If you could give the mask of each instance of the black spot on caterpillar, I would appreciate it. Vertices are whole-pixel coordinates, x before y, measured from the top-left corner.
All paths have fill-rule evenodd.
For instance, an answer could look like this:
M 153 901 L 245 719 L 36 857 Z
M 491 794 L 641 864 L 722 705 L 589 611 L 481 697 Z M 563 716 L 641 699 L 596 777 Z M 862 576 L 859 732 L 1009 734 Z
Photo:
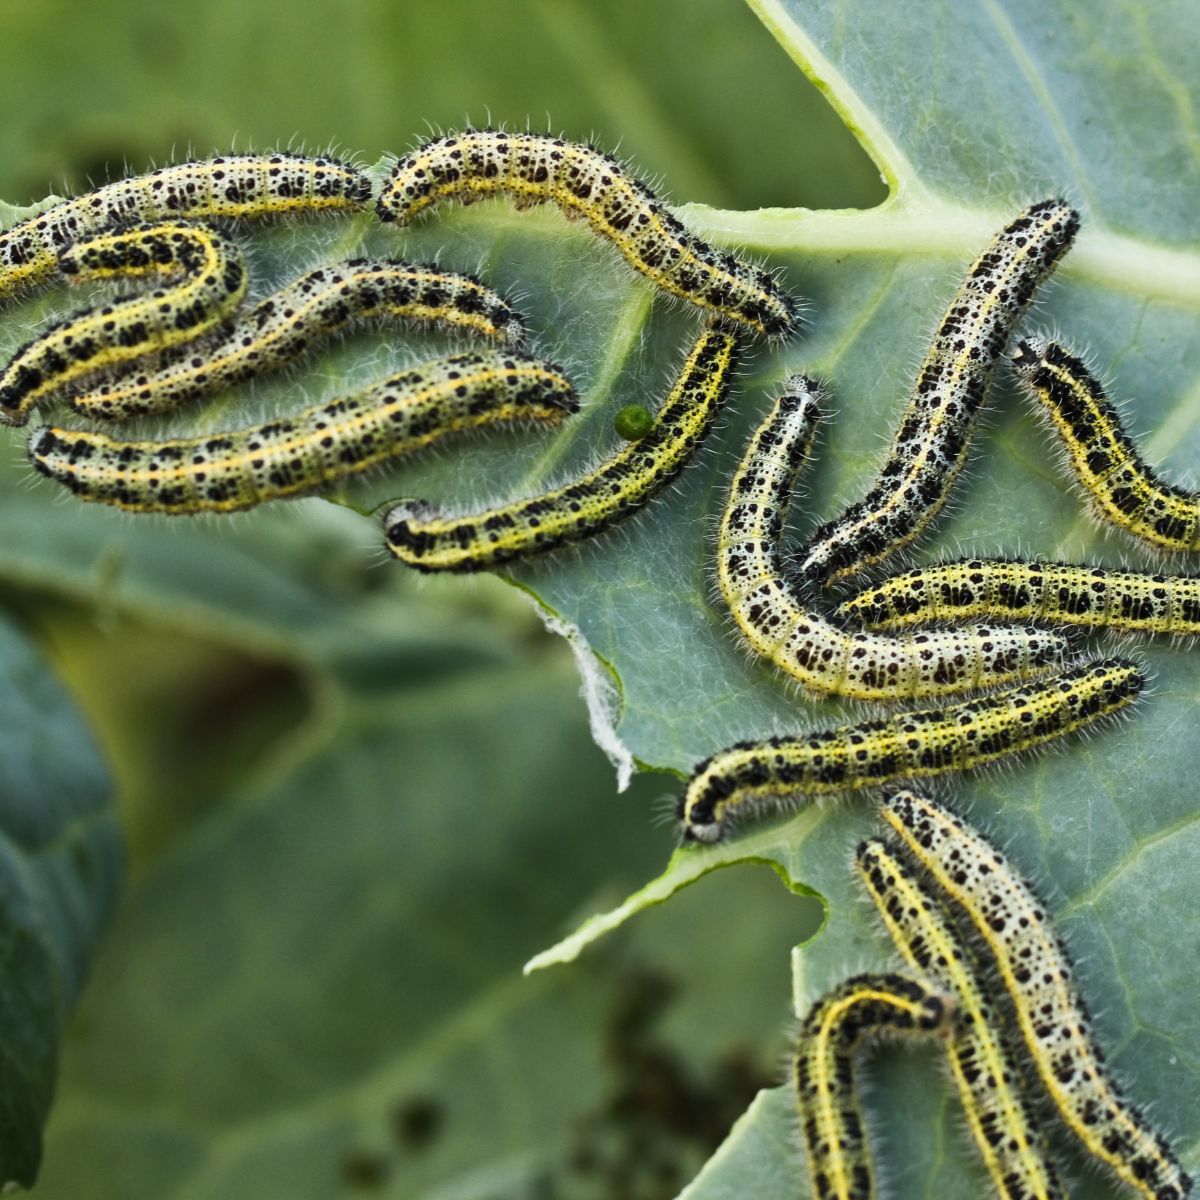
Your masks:
M 226 218 L 361 211 L 373 195 L 370 180 L 358 167 L 327 157 L 310 157 L 278 152 L 258 155 L 232 155 L 170 165 L 148 173 L 108 183 L 78 197 L 71 198 L 17 224 L 0 235 L 0 301 L 54 277 L 58 253 L 80 239 L 108 227 L 173 218 Z

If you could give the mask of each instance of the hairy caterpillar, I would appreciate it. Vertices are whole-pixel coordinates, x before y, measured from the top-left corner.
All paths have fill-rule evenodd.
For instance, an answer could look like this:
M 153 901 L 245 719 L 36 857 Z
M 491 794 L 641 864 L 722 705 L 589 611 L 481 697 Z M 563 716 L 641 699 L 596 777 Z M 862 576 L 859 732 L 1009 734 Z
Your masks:
M 385 517 L 386 540 L 392 555 L 421 571 L 478 571 L 518 558 L 544 553 L 567 543 L 589 538 L 639 510 L 681 471 L 709 431 L 725 399 L 737 354 L 737 335 L 723 328 L 710 327 L 699 334 L 648 435 L 621 448 L 614 456 L 576 482 L 531 498 L 464 516 L 441 516 L 426 501 L 406 502 L 391 509 Z
M 965 460 L 972 432 L 986 395 L 994 365 L 1004 349 L 1010 332 L 1034 293 L 1072 243 L 1080 222 L 1077 212 L 1062 200 L 1052 199 L 1033 205 L 999 233 L 974 263 L 944 315 L 926 357 L 887 458 L 866 496 L 817 530 L 797 555 L 797 570 L 803 578 L 821 583 L 856 574 L 915 540 L 941 510 Z
M 1171 552 L 1200 550 L 1200 493 L 1189 492 L 1165 483 L 1142 459 L 1122 425 L 1119 413 L 1106 397 L 1103 389 L 1081 360 L 1056 343 L 1034 338 L 1021 341 L 1011 360 L 1019 382 L 1058 432 L 1075 476 L 1101 516 L 1136 537 Z
M 962 911 L 995 960 L 1000 977 L 1011 998 L 1023 1040 L 1045 1086 L 1068 1125 L 1090 1152 L 1149 1200 L 1177 1200 L 1190 1194 L 1192 1183 L 1166 1141 L 1120 1093 L 1110 1075 L 1090 1027 L 1090 1016 L 1075 984 L 1069 957 L 1032 888 L 988 840 L 931 798 L 904 790 L 885 800 L 881 814 L 925 871 Z
M 358 392 L 254 428 L 181 440 L 154 442 L 118 441 L 103 434 L 44 428 L 32 434 L 28 453 L 37 471 L 63 484 L 82 499 L 114 505 L 130 511 L 187 514 L 202 512 L 229 513 L 267 501 L 310 492 L 398 456 L 413 453 L 451 434 L 500 422 L 527 420 L 555 422 L 578 409 L 573 387 L 557 368 L 523 354 L 487 351 L 431 360 Z
M 172 410 L 191 398 L 217 391 L 258 374 L 279 369 L 352 322 L 383 316 L 430 323 L 520 345 L 525 340 L 524 324 L 499 295 L 470 276 L 445 272 L 431 266 L 386 259 L 358 259 L 316 268 L 261 301 L 222 334 L 217 342 L 189 349 L 151 366 L 138 367 L 111 381 L 101 381 L 71 399 L 72 406 L 89 417 L 114 419 Z
M 836 612 L 876 628 L 899 629 L 924 622 L 969 619 L 1033 620 L 1056 622 L 1092 628 L 1180 636 L 1200 634 L 1200 577 L 1168 576 L 1082 565 L 1001 559 L 970 559 L 917 568 L 866 589 L 842 603 Z
M 1023 1068 L 1004 1029 L 1003 1016 L 990 995 L 980 965 L 941 901 L 934 897 L 891 843 L 873 838 L 859 845 L 854 864 L 890 935 L 907 964 L 954 996 L 958 1010 L 955 1028 L 947 1042 L 948 1058 L 974 1140 L 998 1194 L 1004 1200 L 1061 1200 L 1066 1194 L 1053 1164 L 1037 1113 L 1030 1107 Z
M 99 370 L 112 369 L 146 355 L 192 341 L 227 318 L 241 302 L 249 285 L 245 259 L 236 243 L 209 226 L 181 221 L 165 221 L 105 232 L 81 240 L 58 256 L 58 270 L 69 279 L 83 281 L 123 276 L 182 273 L 184 278 L 167 286 L 78 312 L 20 348 L 0 373 L 0 422 L 24 425 L 33 409 L 78 379 Z
M 852 976 L 817 1001 L 805 1017 L 795 1043 L 792 1071 L 796 1102 L 814 1200 L 873 1200 L 876 1194 L 875 1177 L 855 1080 L 855 1053 L 865 1041 L 884 1035 L 945 1033 L 951 1026 L 956 1012 L 952 998 L 919 981 L 893 972 Z
M 0 302 L 22 290 L 50 280 L 56 274 L 58 253 L 79 239 L 106 227 L 171 218 L 228 218 L 363 210 L 372 197 L 371 181 L 358 167 L 327 157 L 308 157 L 280 152 L 255 155 L 233 155 L 169 165 L 149 173 L 115 181 L 58 204 L 0 233 Z
M 794 332 L 799 320 L 799 308 L 771 273 L 714 248 L 690 232 L 668 209 L 615 159 L 593 147 L 545 135 L 471 129 L 430 140 L 397 162 L 376 203 L 381 220 L 406 225 L 419 213 L 447 199 L 467 203 L 501 193 L 511 194 L 522 208 L 551 201 L 568 216 L 585 220 L 597 233 L 611 241 L 630 264 L 662 290 L 760 334 L 782 338 Z
M 796 475 L 808 457 L 820 413 L 816 383 L 798 375 L 785 381 L 783 393 L 753 435 L 735 473 L 721 518 L 717 542 L 718 587 L 745 641 L 756 652 L 816 692 L 875 700 L 926 698 L 974 690 L 1030 675 L 1061 662 L 1068 647 L 1064 639 L 1030 626 L 928 631 L 898 636 L 847 630 L 805 604 L 785 574 L 780 546 Z
M 1135 663 L 1120 659 L 1087 661 L 1054 676 L 941 709 L 899 712 L 879 718 L 810 733 L 737 743 L 698 764 L 679 800 L 678 814 L 685 841 L 712 842 L 722 839 L 728 825 L 769 807 L 779 807 L 796 795 L 815 797 L 893 782 L 967 770 L 1055 741 L 1131 705 L 1145 684 L 1145 675 Z

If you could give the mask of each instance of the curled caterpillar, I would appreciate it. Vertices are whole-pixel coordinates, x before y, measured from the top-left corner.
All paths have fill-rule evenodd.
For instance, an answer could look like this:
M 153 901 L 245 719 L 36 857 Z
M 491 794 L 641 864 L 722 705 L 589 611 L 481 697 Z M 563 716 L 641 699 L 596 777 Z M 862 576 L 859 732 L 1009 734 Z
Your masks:
M 331 158 L 274 153 L 254 155 L 233 155 L 176 164 L 110 183 L 58 204 L 0 233 L 0 301 L 55 277 L 59 252 L 84 237 L 108 227 L 173 218 L 228 218 L 317 213 L 324 211 L 352 212 L 364 209 L 372 196 L 371 180 L 357 167 Z
M 798 590 L 785 576 L 780 545 L 796 475 L 808 457 L 820 413 L 816 383 L 798 375 L 785 381 L 783 393 L 753 435 L 733 478 L 720 523 L 717 542 L 718 587 L 747 645 L 815 692 L 875 700 L 930 698 L 988 687 L 1038 673 L 1060 663 L 1068 648 L 1064 639 L 1031 626 L 976 627 L 960 630 L 924 631 L 899 636 L 847 630 L 803 602 Z
M 944 315 L 926 357 L 887 458 L 866 496 L 817 530 L 797 555 L 796 568 L 802 577 L 820 584 L 856 574 L 914 541 L 941 510 L 962 467 L 996 361 L 1003 352 L 1011 330 L 1034 293 L 1072 243 L 1080 222 L 1077 212 L 1061 200 L 1052 199 L 1033 205 L 999 233 L 974 263 Z
M 1135 663 L 1120 659 L 1087 661 L 1054 676 L 941 709 L 898 712 L 884 717 L 815 732 L 737 743 L 698 764 L 679 800 L 678 815 L 684 840 L 710 843 L 722 839 L 729 825 L 766 808 L 783 806 L 795 796 L 815 797 L 970 769 L 1056 741 L 1130 705 L 1144 688 L 1145 676 Z
M 624 446 L 612 457 L 578 481 L 534 497 L 464 516 L 442 516 L 424 500 L 396 505 L 385 516 L 386 545 L 394 556 L 422 572 L 449 571 L 468 572 L 486 569 L 514 559 L 530 557 L 594 535 L 638 511 L 681 471 L 708 433 L 723 404 L 737 355 L 737 336 L 716 326 L 700 333 L 647 435 Z
M 219 390 L 256 375 L 281 368 L 352 322 L 387 316 L 470 332 L 518 347 L 526 336 L 522 321 L 499 295 L 472 277 L 446 272 L 431 266 L 386 259 L 359 259 L 316 268 L 262 300 L 220 335 L 218 342 L 188 349 L 153 365 L 137 367 L 110 381 L 100 381 L 70 399 L 73 407 L 88 417 L 119 420 L 135 415 L 168 412 L 193 398 Z
M 1200 577 L 1168 576 L 1074 564 L 998 559 L 970 559 L 917 568 L 883 581 L 842 602 L 836 612 L 875 628 L 900 629 L 925 622 L 982 619 L 1046 621 L 1099 629 L 1179 636 L 1200 635 Z
M 1101 386 L 1081 360 L 1056 343 L 1034 338 L 1021 341 L 1011 360 L 1019 383 L 1060 435 L 1072 471 L 1100 516 L 1128 533 L 1162 549 L 1179 552 L 1200 550 L 1200 495 L 1168 484 L 1142 459 Z
M 105 232 L 81 240 L 58 256 L 58 270 L 67 278 L 78 282 L 116 277 L 182 273 L 179 282 L 81 311 L 58 323 L 17 351 L 0 373 L 0 422 L 23 426 L 34 409 L 82 377 L 101 370 L 111 370 L 146 355 L 191 342 L 226 319 L 242 301 L 248 287 L 248 276 L 244 257 L 236 242 L 208 226 L 180 221 L 165 221 Z
M 859 844 L 854 865 L 897 948 L 909 966 L 954 997 L 957 1009 L 955 1026 L 946 1043 L 949 1062 L 975 1143 L 1001 1200 L 1063 1200 L 1066 1194 L 1052 1161 L 1039 1118 L 1029 1102 L 1025 1071 L 979 962 L 944 903 L 930 892 L 894 844 L 877 838 Z
M 865 1042 L 886 1035 L 914 1035 L 945 1034 L 954 1022 L 954 999 L 921 981 L 895 973 L 869 973 L 851 977 L 820 998 L 807 1013 L 795 1043 L 792 1066 L 795 1100 L 805 1147 L 813 1200 L 875 1200 L 875 1175 L 856 1083 L 855 1054 Z
M 1044 1085 L 1069 1127 L 1095 1157 L 1109 1166 L 1119 1178 L 1149 1200 L 1180 1200 L 1191 1193 L 1192 1182 L 1167 1142 L 1119 1092 L 1095 1041 L 1087 1008 L 1079 994 L 1067 952 L 1049 920 L 1045 907 L 1003 854 L 972 827 L 929 797 L 903 790 L 885 801 L 881 814 L 936 885 L 960 909 L 991 954 L 1014 1008 L 1021 1035 Z
M 43 427 L 30 437 L 29 455 L 37 471 L 63 484 L 82 499 L 116 506 L 131 511 L 173 514 L 228 513 L 273 500 L 311 492 L 396 457 L 416 452 L 447 436 L 499 422 L 526 421 L 556 422 L 578 409 L 573 387 L 557 368 L 518 352 L 487 351 L 431 360 L 356 393 L 250 429 L 161 442 L 123 442 L 102 434 Z
M 713 247 L 689 231 L 646 186 L 635 179 L 617 160 L 593 147 L 545 135 L 471 129 L 430 140 L 397 162 L 376 203 L 380 220 L 405 225 L 420 213 L 446 200 L 468 203 L 503 192 L 513 196 L 520 207 L 553 202 L 568 216 L 585 220 L 595 232 L 611 241 L 630 264 L 662 290 L 760 334 L 782 338 L 794 332 L 799 320 L 799 308 L 772 274 Z

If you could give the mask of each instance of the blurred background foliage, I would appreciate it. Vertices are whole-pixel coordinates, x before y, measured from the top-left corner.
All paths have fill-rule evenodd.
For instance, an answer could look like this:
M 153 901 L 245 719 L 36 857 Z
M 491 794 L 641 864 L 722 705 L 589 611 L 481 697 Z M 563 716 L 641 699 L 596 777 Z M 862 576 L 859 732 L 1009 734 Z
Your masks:
M 769 878 L 742 871 L 695 889 L 581 969 L 522 985 L 519 965 L 597 901 L 624 894 L 664 859 L 673 835 L 651 826 L 649 805 L 665 783 L 645 780 L 616 800 L 610 767 L 590 742 L 567 647 L 544 632 L 522 598 L 493 579 L 416 587 L 358 543 L 331 557 L 298 550 L 319 500 L 273 518 L 274 569 L 321 596 L 325 622 L 391 612 L 404 638 L 367 667 L 308 652 L 302 631 L 296 653 L 158 604 L 127 605 L 96 584 L 36 575 L 0 557 L 0 599 L 42 646 L 96 733 L 115 775 L 131 864 L 124 902 L 97 959 L 95 981 L 70 1031 L 41 1195 L 325 1196 L 369 1192 L 409 1196 L 671 1196 L 705 1158 L 758 1085 L 773 1079 L 787 1012 L 787 949 L 807 930 L 804 910 Z M 868 207 L 884 198 L 878 174 L 822 99 L 738 0 L 293 1 L 205 0 L 191 4 L 1 0 L 0 14 L 0 197 L 20 205 L 193 152 L 280 145 L 339 149 L 369 162 L 463 119 L 552 129 L 620 148 L 679 201 L 727 207 Z M 387 768 L 414 785 L 402 800 L 437 813 L 435 821 L 369 804 L 339 843 L 340 820 L 299 821 L 303 846 L 253 824 L 278 803 L 281 822 L 314 798 L 358 812 L 337 783 L 364 736 L 387 743 Z M 473 1013 L 476 1055 L 510 1036 L 513 1049 L 486 1082 L 462 1065 L 455 1093 L 522 1110 L 499 1121 L 486 1108 L 457 1127 L 430 1095 L 442 1066 L 439 1018 Z M 423 1053 L 431 1075 L 406 1099 L 376 1085 L 381 1062 L 409 1064 Z M 524 1035 L 477 1015 L 523 985 L 531 996 Z M 273 1047 L 279 989 L 310 990 L 285 1047 Z M 457 853 L 482 827 L 471 814 L 486 801 L 493 861 Z M 409 937 L 435 941 L 445 921 L 445 947 L 414 975 Z M 487 940 L 479 969 L 459 971 L 457 941 Z M 22 437 L 5 447 L 7 476 L 22 476 Z M 396 838 L 395 866 L 366 853 Z M 214 997 L 236 964 L 238 997 Z M 73 508 L 47 504 L 49 519 L 70 526 Z M 307 879 L 336 899 L 303 899 Z M 498 914 L 513 913 L 512 929 L 491 931 Z M 464 729 L 479 762 L 463 764 Z M 378 777 L 363 787 L 391 802 Z M 432 844 L 445 855 L 416 865 Z M 374 937 L 358 937 L 366 912 Z
M 7 0 L 1 7 L 4 42 L 0 97 L 6 117 L 0 136 L 0 197 L 26 203 L 65 183 L 73 189 L 183 152 L 296 142 L 311 148 L 338 146 L 371 162 L 381 154 L 402 152 L 430 126 L 458 127 L 466 119 L 551 129 L 618 148 L 666 184 L 672 199 L 735 208 L 868 206 L 884 197 L 878 175 L 838 120 L 744 5 L 734 0 L 604 0 L 604 4 L 577 0 L 417 0 L 399 5 L 388 0 L 298 0 L 284 10 L 260 0 L 206 0 L 183 7 L 118 0 L 46 0 L 35 5 Z

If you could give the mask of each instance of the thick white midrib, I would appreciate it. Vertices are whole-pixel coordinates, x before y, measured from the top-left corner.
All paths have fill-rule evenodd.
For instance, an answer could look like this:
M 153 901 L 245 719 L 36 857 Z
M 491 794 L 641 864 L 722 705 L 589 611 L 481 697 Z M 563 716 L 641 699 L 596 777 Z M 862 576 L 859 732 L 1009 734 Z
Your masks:
M 917 174 L 908 159 L 877 118 L 873 110 L 825 56 L 779 0 L 746 0 L 748 5 L 783 49 L 824 96 L 855 136 L 864 150 L 880 170 L 893 196 L 905 190 L 915 194 Z
M 936 255 L 971 261 L 994 234 L 1017 215 L 1015 211 L 984 210 L 940 203 L 926 197 L 901 203 L 891 201 L 871 210 L 766 209 L 744 212 L 690 204 L 677 210 L 692 230 L 717 241 L 734 243 L 764 252 L 815 254 L 907 256 Z M 1093 282 L 1109 289 L 1200 310 L 1200 253 L 1150 243 L 1086 226 L 1059 269 L 1063 276 Z
M 1016 212 L 983 211 L 943 203 L 925 188 L 911 162 L 869 106 L 779 0 L 745 0 L 774 38 L 823 94 L 879 168 L 890 191 L 889 200 L 874 210 L 835 210 L 771 209 L 740 213 L 689 205 L 682 210 L 689 226 L 718 240 L 734 242 L 763 251 L 866 253 L 922 253 L 951 254 L 971 260 L 992 234 L 1012 219 Z M 1065 276 L 1097 282 L 1113 289 L 1200 310 L 1200 254 L 1155 245 L 1100 230 L 1085 229 L 1061 268 Z M 997 27 L 1028 76 L 1031 69 L 1007 28 Z M 992 5 L 993 18 L 1003 11 Z

